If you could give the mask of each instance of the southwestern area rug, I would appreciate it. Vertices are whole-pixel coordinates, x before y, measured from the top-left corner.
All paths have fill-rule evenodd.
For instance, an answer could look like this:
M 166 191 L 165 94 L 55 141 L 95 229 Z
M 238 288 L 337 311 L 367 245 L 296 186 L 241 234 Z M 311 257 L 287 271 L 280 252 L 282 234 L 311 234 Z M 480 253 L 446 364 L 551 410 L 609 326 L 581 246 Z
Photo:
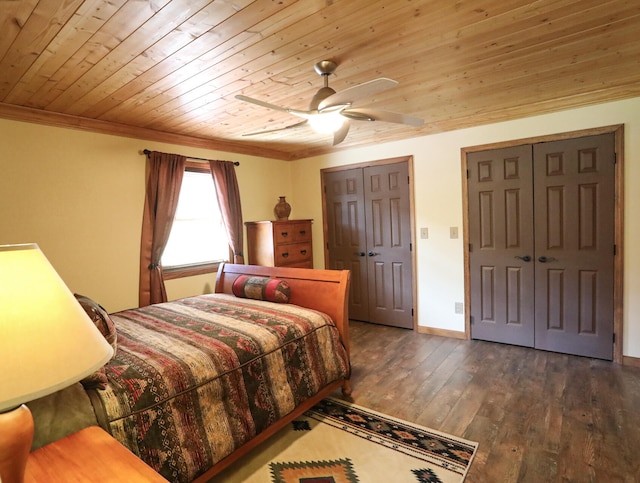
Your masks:
M 371 410 L 336 399 L 328 398 L 308 411 L 297 420 L 213 479 L 211 483 L 373 483 L 377 482 L 456 483 L 464 481 L 478 444 L 394 418 Z

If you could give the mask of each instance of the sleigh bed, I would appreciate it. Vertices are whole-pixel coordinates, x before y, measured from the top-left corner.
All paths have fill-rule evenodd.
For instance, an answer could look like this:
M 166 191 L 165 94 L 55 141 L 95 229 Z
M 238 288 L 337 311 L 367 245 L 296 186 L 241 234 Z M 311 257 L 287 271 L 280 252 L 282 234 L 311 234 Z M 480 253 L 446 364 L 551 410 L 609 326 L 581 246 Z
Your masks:
M 86 389 L 97 423 L 168 480 L 177 482 L 206 481 L 342 385 L 343 393 L 350 394 L 349 375 L 347 299 L 349 280 L 349 271 L 294 269 L 225 264 L 219 268 L 214 293 L 110 314 L 117 336 L 116 356 L 103 368 L 109 382 L 105 389 Z

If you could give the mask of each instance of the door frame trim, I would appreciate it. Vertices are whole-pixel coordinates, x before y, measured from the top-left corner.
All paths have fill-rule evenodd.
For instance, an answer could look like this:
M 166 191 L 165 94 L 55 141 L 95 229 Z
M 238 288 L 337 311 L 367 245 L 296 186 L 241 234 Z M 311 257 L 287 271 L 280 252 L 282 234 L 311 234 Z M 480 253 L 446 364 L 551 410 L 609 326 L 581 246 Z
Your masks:
M 415 210 L 414 185 L 414 159 L 412 155 L 376 160 L 320 169 L 320 173 L 322 202 L 322 219 L 323 241 L 324 268 L 328 269 L 328 262 L 329 258 L 328 247 L 328 232 L 326 206 L 326 188 L 324 180 L 324 173 L 343 171 L 352 169 L 406 162 L 408 166 L 409 186 L 409 207 L 410 211 L 409 215 L 411 239 L 411 254 L 412 288 L 411 286 L 413 305 L 412 310 L 413 330 L 416 331 L 418 318 L 416 273 L 416 236 L 414 216 Z
M 614 259 L 614 292 L 613 296 L 614 308 L 614 315 L 613 327 L 615 340 L 613 342 L 613 362 L 623 364 L 624 359 L 623 354 L 624 323 L 623 318 L 624 264 L 624 124 L 613 125 L 548 135 L 466 147 L 461 148 L 461 164 L 463 215 L 464 266 L 465 331 L 466 340 L 471 338 L 470 307 L 471 300 L 470 291 L 469 214 L 468 183 L 467 175 L 468 169 L 467 154 L 475 152 L 516 146 L 521 145 L 564 140 L 588 136 L 613 133 L 616 159 L 615 168 L 615 176 L 614 241 L 616 248 L 616 255 Z

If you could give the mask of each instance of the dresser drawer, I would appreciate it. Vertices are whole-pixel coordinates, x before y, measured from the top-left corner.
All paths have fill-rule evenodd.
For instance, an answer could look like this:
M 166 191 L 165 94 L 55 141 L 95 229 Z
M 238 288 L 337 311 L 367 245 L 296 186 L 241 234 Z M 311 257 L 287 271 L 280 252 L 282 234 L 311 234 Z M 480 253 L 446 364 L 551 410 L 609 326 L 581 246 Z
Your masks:
M 274 241 L 276 245 L 284 243 L 307 242 L 311 242 L 311 224 L 307 222 L 303 223 L 293 223 L 286 225 L 278 225 L 274 226 Z
M 295 243 L 291 244 L 281 245 L 276 248 L 275 259 L 276 264 L 280 265 L 284 264 L 288 265 L 299 262 L 310 260 L 312 255 L 311 247 L 311 243 Z

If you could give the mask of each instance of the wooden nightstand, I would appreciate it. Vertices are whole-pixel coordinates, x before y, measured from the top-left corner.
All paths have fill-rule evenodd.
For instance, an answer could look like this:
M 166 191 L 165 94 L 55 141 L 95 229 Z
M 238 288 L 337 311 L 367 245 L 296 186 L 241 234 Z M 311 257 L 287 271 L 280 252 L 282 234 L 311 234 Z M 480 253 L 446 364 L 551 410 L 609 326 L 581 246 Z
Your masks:
M 31 453 L 28 460 L 26 469 L 25 482 L 72 483 L 77 482 L 85 483 L 89 481 L 93 483 L 120 482 L 163 482 L 167 481 L 117 441 L 101 428 L 94 426 L 82 430 L 38 449 Z

